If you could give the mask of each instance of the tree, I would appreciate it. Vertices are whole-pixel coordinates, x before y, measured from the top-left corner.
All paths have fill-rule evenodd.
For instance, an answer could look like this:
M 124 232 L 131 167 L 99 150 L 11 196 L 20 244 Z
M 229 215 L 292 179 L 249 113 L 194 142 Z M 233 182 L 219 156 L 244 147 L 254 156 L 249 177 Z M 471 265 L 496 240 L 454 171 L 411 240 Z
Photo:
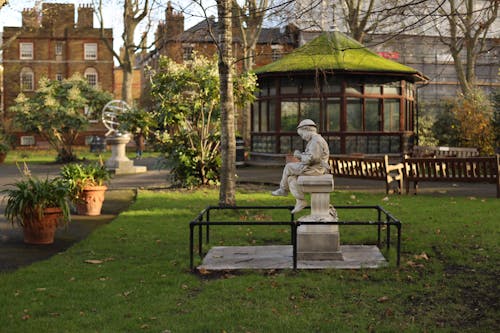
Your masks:
M 104 37 L 104 25 L 103 4 L 103 0 L 99 0 L 98 4 L 97 15 L 100 22 L 101 30 L 103 39 L 106 45 L 118 62 L 123 71 L 122 99 L 126 101 L 130 105 L 132 105 L 132 84 L 134 64 L 136 51 L 141 49 L 142 39 L 146 38 L 145 34 L 142 35 L 141 42 L 137 43 L 135 41 L 135 34 L 137 26 L 147 17 L 151 9 L 151 5 L 150 0 L 123 0 L 123 27 L 124 27 L 122 35 L 123 47 L 121 54 L 119 54 L 113 49 L 113 45 Z
M 58 161 L 67 162 L 77 159 L 73 152 L 73 147 L 80 133 L 88 127 L 89 121 L 84 112 L 85 107 L 91 113 L 101 109 L 113 97 L 109 93 L 95 88 L 89 85 L 86 79 L 78 74 L 68 79 L 61 81 L 44 78 L 40 79 L 37 90 L 30 99 L 21 92 L 16 99 L 16 104 L 8 110 L 14 113 L 14 122 L 25 131 L 41 135 L 58 153 Z
M 488 155 L 494 153 L 494 146 L 495 136 L 493 130 L 493 110 L 491 101 L 487 99 L 481 90 L 477 89 L 467 96 L 463 95 L 459 96 L 455 102 L 451 111 L 458 125 L 457 131 L 460 133 L 460 146 L 467 147 L 474 147 L 479 149 L 481 153 Z
M 120 124 L 120 131 L 127 132 L 132 134 L 137 148 L 138 156 L 139 158 L 141 153 L 146 140 L 154 133 L 158 126 L 156 117 L 154 112 L 146 110 L 141 108 L 133 107 L 129 112 L 125 112 L 118 115 L 118 121 Z
M 263 22 L 269 2 L 268 0 L 246 0 L 240 5 L 237 0 L 233 0 L 233 7 L 238 23 L 239 32 L 241 43 L 243 63 L 242 69 L 244 73 L 252 70 L 255 56 L 255 48 L 261 32 Z M 244 141 L 248 146 L 250 142 L 251 120 L 250 114 L 251 110 L 250 103 L 242 107 L 242 134 Z
M 462 92 L 466 97 L 469 96 L 474 99 L 476 84 L 476 76 L 475 72 L 477 59 L 479 55 L 489 51 L 487 48 L 487 39 L 488 33 L 497 19 L 500 1 L 496 0 L 472 1 L 474 0 L 446 0 L 446 6 L 439 5 L 439 14 L 443 16 L 446 20 L 448 27 L 447 29 L 436 29 L 440 35 L 443 43 L 448 46 L 454 61 L 455 68 Z
M 221 185 L 219 193 L 219 206 L 234 206 L 236 203 L 235 193 L 236 183 L 236 167 L 235 163 L 236 155 L 235 126 L 235 109 L 233 91 L 233 81 L 234 63 L 232 57 L 232 0 L 217 0 L 217 9 L 219 21 L 219 42 L 217 46 L 218 54 L 218 68 L 220 80 L 219 86 L 220 92 L 221 114 L 221 155 L 222 159 L 221 174 Z
M 406 8 L 412 5 L 416 2 L 422 2 L 417 0 L 388 0 L 384 1 L 372 0 L 341 0 L 341 6 L 343 15 L 343 19 L 351 37 L 356 40 L 362 43 L 368 34 L 381 31 L 388 32 L 399 33 L 405 28 L 401 19 Z M 399 21 L 394 19 L 399 17 Z
M 184 186 L 193 186 L 219 183 L 220 177 L 221 156 L 224 152 L 221 147 L 221 95 L 219 91 L 219 77 L 216 60 L 210 60 L 194 53 L 193 60 L 178 64 L 169 58 L 164 57 L 160 58 L 158 71 L 152 75 L 152 93 L 153 101 L 158 107 L 158 125 L 165 131 L 158 136 L 172 168 L 172 173 L 178 182 Z M 247 74 L 236 78 L 234 89 L 236 100 L 240 105 L 252 98 L 255 87 L 255 75 Z

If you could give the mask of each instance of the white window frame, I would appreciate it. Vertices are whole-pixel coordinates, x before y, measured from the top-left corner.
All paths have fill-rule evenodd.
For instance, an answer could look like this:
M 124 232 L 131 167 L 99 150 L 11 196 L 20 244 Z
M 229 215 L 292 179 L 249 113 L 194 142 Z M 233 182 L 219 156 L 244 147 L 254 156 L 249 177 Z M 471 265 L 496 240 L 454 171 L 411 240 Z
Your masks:
M 99 82 L 98 79 L 98 73 L 96 69 L 92 67 L 90 67 L 85 70 L 84 75 L 88 82 L 92 87 L 97 87 Z
M 98 58 L 98 47 L 97 43 L 84 43 L 84 59 L 87 60 L 97 60 Z
M 19 45 L 19 55 L 21 60 L 32 60 L 33 58 L 34 47 L 32 42 L 20 42 Z
M 272 53 L 272 61 L 276 61 L 282 58 L 283 54 L 283 49 L 282 45 L 271 45 Z
M 62 56 L 63 52 L 63 42 L 58 41 L 57 43 L 56 41 L 55 48 L 55 55 L 58 56 Z
M 182 47 L 183 55 L 183 59 L 184 61 L 188 61 L 193 59 L 194 45 L 192 44 L 183 44 Z
M 21 146 L 34 146 L 35 144 L 35 137 L 33 136 L 21 136 L 20 138 L 20 142 Z
M 57 73 L 56 76 L 56 80 L 59 81 L 63 81 L 64 78 L 62 73 Z
M 34 82 L 35 84 L 34 75 L 34 71 L 30 68 L 26 67 L 22 69 L 20 73 L 20 81 L 19 83 L 21 92 L 22 91 L 33 91 L 34 89 Z

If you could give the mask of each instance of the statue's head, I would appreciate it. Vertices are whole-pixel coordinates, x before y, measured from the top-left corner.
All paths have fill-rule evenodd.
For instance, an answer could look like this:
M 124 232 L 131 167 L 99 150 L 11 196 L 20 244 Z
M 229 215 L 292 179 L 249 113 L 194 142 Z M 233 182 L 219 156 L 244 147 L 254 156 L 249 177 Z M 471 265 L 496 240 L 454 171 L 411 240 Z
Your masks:
M 297 132 L 304 140 L 308 140 L 313 134 L 317 133 L 317 126 L 312 119 L 305 119 L 301 121 L 297 127 Z

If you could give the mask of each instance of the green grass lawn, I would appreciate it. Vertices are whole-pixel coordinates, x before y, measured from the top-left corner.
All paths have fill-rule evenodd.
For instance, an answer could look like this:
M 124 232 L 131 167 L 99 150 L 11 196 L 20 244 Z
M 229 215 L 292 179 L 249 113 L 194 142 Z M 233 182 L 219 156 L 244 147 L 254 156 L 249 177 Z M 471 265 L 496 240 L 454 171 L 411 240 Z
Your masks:
M 332 200 L 336 205 L 357 204 L 380 204 L 403 222 L 403 242 L 401 267 L 395 267 L 394 262 L 382 269 L 294 271 L 290 270 L 252 271 L 195 274 L 189 271 L 188 224 L 200 210 L 218 200 L 218 190 L 139 192 L 137 201 L 113 222 L 96 230 L 91 236 L 63 253 L 15 272 L 0 274 L 0 331 L 5 332 L 430 332 L 491 332 L 499 330 L 498 291 L 499 262 L 498 221 L 500 201 L 495 199 L 455 198 L 420 196 L 389 196 L 343 192 L 332 193 Z M 235 227 L 212 231 L 212 245 L 254 244 L 274 242 L 284 244 L 289 240 L 288 227 Z M 275 198 L 264 192 L 240 191 L 237 196 L 238 205 L 290 205 L 294 198 Z M 341 243 L 371 242 L 370 233 L 358 228 L 341 227 Z M 264 211 L 249 214 L 242 210 L 234 216 L 255 220 L 269 219 L 278 220 L 285 217 Z M 340 219 L 364 218 L 353 213 Z
M 5 163 L 20 163 L 25 161 L 31 164 L 38 164 L 55 163 L 57 156 L 57 152 L 53 149 L 45 149 L 33 150 L 18 149 L 14 150 L 10 150 L 7 155 Z M 97 161 L 100 157 L 104 160 L 111 158 L 111 151 L 107 150 L 101 154 L 90 152 L 88 147 L 76 147 L 74 152 L 78 159 L 81 159 L 91 161 Z M 127 149 L 127 157 L 131 159 L 135 158 L 136 154 L 134 148 L 130 149 Z M 153 152 L 144 152 L 142 157 L 155 157 L 159 156 L 159 153 Z

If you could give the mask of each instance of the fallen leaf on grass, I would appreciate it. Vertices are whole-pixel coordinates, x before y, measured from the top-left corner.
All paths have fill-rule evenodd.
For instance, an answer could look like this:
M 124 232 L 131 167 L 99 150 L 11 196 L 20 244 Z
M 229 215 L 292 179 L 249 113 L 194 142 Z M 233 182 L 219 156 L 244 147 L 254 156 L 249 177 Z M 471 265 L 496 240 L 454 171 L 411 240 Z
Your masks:
M 102 263 L 110 261 L 114 261 L 115 259 L 111 257 L 106 258 L 101 260 L 97 259 L 89 259 L 84 261 L 85 263 L 94 264 L 102 264 Z
M 378 297 L 377 302 L 381 303 L 386 302 L 390 299 L 389 298 L 388 296 L 383 296 L 379 298 Z
M 198 269 L 198 272 L 202 275 L 207 275 L 211 274 L 211 272 L 205 268 L 202 268 Z
M 88 259 L 90 260 L 86 260 L 83 262 L 90 264 L 102 264 L 103 262 L 102 260 L 92 259 Z
M 429 260 L 429 259 L 428 255 L 424 252 L 423 252 L 419 255 L 415 255 L 414 258 L 418 260 L 420 259 L 427 260 L 425 261 Z

